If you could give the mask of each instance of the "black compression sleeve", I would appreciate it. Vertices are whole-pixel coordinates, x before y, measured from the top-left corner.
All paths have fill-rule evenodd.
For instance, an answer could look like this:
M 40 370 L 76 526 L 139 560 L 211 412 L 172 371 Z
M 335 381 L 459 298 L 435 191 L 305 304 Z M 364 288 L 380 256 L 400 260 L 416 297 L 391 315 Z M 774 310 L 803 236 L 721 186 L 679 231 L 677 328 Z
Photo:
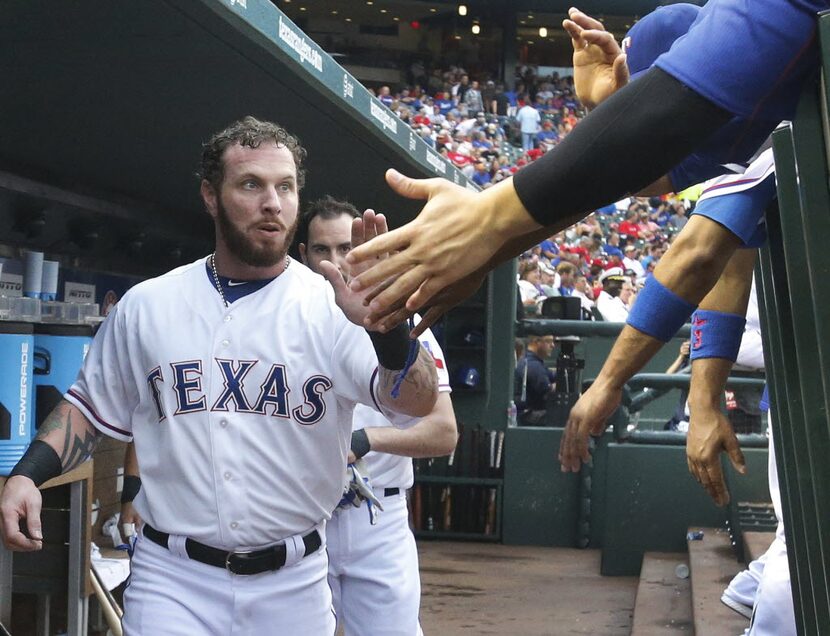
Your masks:
M 20 475 L 28 477 L 39 487 L 45 482 L 62 474 L 62 463 L 56 451 L 46 442 L 36 439 L 29 446 L 22 457 L 12 470 L 9 477 Z
M 409 330 L 405 322 L 386 333 L 374 331 L 368 332 L 381 366 L 389 370 L 402 370 L 405 366 L 409 355 L 410 345 Z
M 139 476 L 131 475 L 125 475 L 124 478 L 121 499 L 121 503 L 128 503 L 133 501 L 139 492 L 141 487 L 141 480 Z
M 617 200 L 650 184 L 665 174 L 733 116 L 708 101 L 660 69 L 654 68 L 641 78 L 620 90 L 583 119 L 559 145 L 539 159 L 516 173 L 513 184 L 524 206 L 538 223 L 547 227 L 582 215 Z
M 365 429 L 359 429 L 352 432 L 350 449 L 354 454 L 357 459 L 359 459 L 366 455 L 372 448 Z

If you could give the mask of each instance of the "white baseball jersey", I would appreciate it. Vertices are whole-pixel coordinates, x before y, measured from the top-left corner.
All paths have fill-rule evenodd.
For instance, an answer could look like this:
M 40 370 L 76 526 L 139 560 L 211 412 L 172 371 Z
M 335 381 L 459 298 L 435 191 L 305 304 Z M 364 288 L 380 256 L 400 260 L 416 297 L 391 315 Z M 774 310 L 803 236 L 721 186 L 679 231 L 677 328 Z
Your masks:
M 102 325 L 77 380 L 65 396 L 102 432 L 124 441 L 135 440 L 143 484 L 134 506 L 145 521 L 162 532 L 187 536 L 209 545 L 227 549 L 260 547 L 305 531 L 328 518 L 341 498 L 354 404 L 359 403 L 380 409 L 375 394 L 377 359 L 366 331 L 350 322 L 336 305 L 331 285 L 296 261 L 266 286 L 226 307 L 207 276 L 204 258 L 131 288 Z
M 414 482 L 414 476 L 412 458 L 380 452 L 370 451 L 363 458 L 368 470 L 373 488 L 399 487 L 404 490 L 410 488 Z M 443 352 L 431 331 L 427 330 L 418 338 L 422 345 L 434 358 L 438 374 L 439 392 L 450 392 L 449 374 Z M 390 421 L 381 413 L 374 409 L 359 404 L 354 411 L 353 430 L 376 427 L 390 427 Z M 418 418 L 412 418 L 407 424 L 413 425 L 417 423 Z M 393 424 L 400 426 L 403 421 L 399 418 Z M 417 318 L 416 323 L 421 320 Z
M 405 490 L 412 486 L 414 479 L 412 458 L 371 451 L 364 458 L 376 496 L 380 497 L 384 507 L 376 525 L 371 525 L 366 506 L 337 508 L 327 526 L 326 537 L 329 560 L 329 583 L 338 620 L 348 634 L 381 634 L 415 636 L 422 634 L 419 623 L 420 585 L 417 548 L 409 523 Z M 431 331 L 427 330 L 419 338 L 421 344 L 433 355 L 438 373 L 439 391 L 450 392 L 448 371 L 442 350 Z M 387 427 L 391 424 L 381 413 L 358 404 L 354 412 L 353 428 Z M 387 488 L 400 488 L 398 493 L 388 496 L 383 491 Z M 419 418 L 411 418 L 414 425 Z M 416 315 L 416 325 L 421 319 Z

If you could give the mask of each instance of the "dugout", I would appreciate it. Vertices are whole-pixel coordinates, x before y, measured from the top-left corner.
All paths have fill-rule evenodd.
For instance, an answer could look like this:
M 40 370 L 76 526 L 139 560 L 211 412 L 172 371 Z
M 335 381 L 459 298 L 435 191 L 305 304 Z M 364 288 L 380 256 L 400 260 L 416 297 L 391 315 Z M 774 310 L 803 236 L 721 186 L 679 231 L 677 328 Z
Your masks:
M 299 136 L 309 153 L 305 202 L 326 194 L 349 198 L 359 207 L 370 206 L 387 214 L 395 227 L 414 217 L 420 206 L 391 194 L 382 177 L 389 166 L 416 177 L 441 176 L 472 189 L 460 172 L 424 144 L 267 0 L 88 0 L 56 3 L 43 0 L 12 0 L 0 11 L 0 242 L 9 250 L 22 247 L 42 250 L 77 269 L 139 278 L 154 275 L 209 252 L 213 230 L 201 207 L 194 173 L 204 136 L 246 113 L 277 121 Z M 515 268 L 511 263 L 496 270 L 479 293 L 445 318 L 442 328 L 452 375 L 473 367 L 481 376 L 477 383 L 456 387 L 453 397 L 459 419 L 469 430 L 454 467 L 438 462 L 417 477 L 425 495 L 451 491 L 459 505 L 455 519 L 469 518 L 469 527 L 421 527 L 420 537 L 477 539 L 541 545 L 574 545 L 583 498 L 579 476 L 561 474 L 555 460 L 561 429 L 507 428 L 507 408 L 513 393 L 513 326 L 515 315 Z M 615 573 L 635 571 L 645 549 L 675 549 L 684 532 L 669 540 L 660 528 L 663 520 L 635 514 L 636 489 L 649 482 L 648 504 L 670 518 L 660 487 L 664 479 L 689 480 L 679 448 L 617 447 L 608 438 L 601 445 L 589 545 L 618 545 Z M 701 522 L 719 523 L 724 519 L 702 492 L 685 482 L 673 495 L 693 497 L 686 512 Z M 503 432 L 504 467 L 486 463 L 491 431 Z M 482 519 L 475 509 L 461 510 L 461 501 L 479 501 L 494 501 Z M 759 450 L 753 475 L 762 483 L 765 458 Z M 611 341 L 591 345 L 595 362 L 609 349 Z M 615 477 L 623 474 L 634 475 L 628 482 Z M 112 477 L 96 475 L 97 484 Z

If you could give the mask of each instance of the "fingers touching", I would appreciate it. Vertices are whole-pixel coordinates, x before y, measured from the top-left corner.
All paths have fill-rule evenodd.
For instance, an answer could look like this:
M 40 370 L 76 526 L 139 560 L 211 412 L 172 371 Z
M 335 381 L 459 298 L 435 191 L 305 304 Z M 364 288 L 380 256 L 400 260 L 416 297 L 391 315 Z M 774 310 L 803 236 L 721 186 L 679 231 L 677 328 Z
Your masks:
M 575 7 L 571 7 L 568 12 L 569 19 L 584 29 L 589 29 L 604 30 L 604 25 L 598 20 L 584 13 Z

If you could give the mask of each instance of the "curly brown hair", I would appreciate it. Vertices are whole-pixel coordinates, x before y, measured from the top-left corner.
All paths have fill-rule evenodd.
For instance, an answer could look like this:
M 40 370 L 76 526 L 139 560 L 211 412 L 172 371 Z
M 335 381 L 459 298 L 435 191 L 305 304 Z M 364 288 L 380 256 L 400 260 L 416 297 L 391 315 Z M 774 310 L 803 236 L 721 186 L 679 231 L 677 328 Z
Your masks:
M 277 145 L 286 147 L 292 154 L 297 170 L 297 186 L 299 190 L 305 185 L 305 171 L 302 165 L 308 153 L 301 145 L 299 139 L 276 123 L 259 120 L 252 116 L 247 116 L 232 123 L 223 130 L 216 133 L 203 145 L 200 168 L 197 174 L 199 178 L 208 181 L 218 192 L 224 177 L 224 167 L 223 154 L 228 147 L 237 144 L 257 149 L 263 141 L 274 141 Z

